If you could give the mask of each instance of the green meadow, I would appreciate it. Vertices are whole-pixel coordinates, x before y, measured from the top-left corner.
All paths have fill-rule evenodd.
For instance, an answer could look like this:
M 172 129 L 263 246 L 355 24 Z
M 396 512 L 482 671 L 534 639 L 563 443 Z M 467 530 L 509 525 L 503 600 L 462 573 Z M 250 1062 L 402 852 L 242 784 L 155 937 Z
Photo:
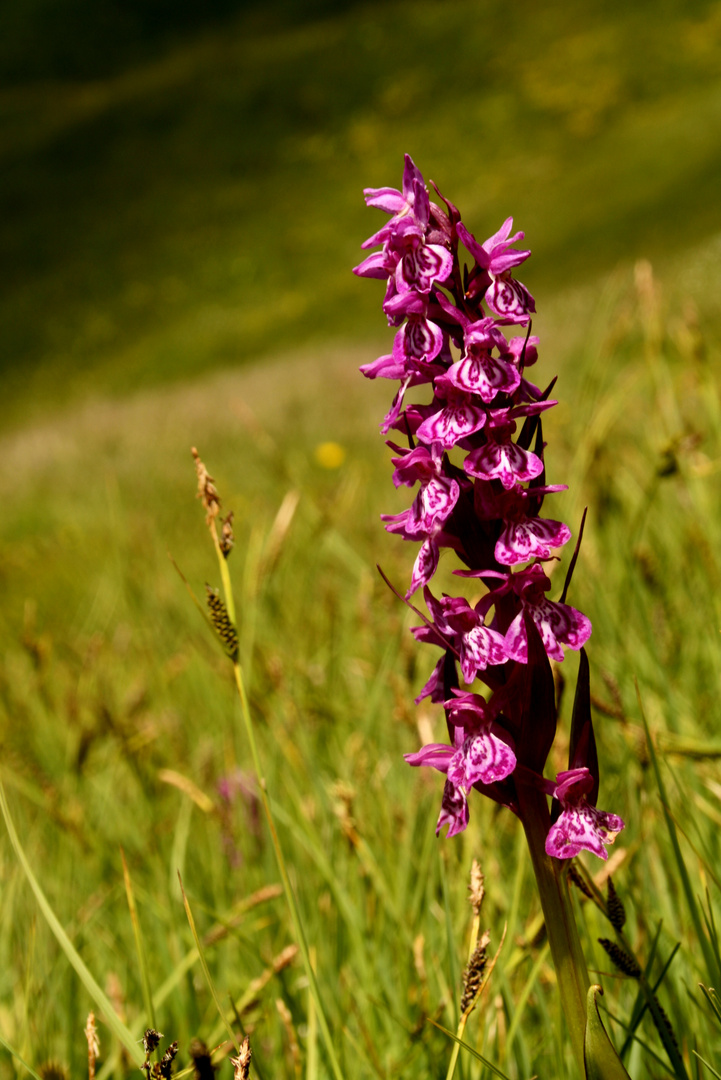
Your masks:
M 617 970 L 597 941 L 614 933 L 592 901 L 575 894 L 588 966 L 604 990 L 602 1017 L 633 1079 L 721 1075 L 721 1007 L 699 987 L 719 987 L 721 567 L 721 140 L 721 4 L 711 3 L 386 2 L 297 11 L 259 7 L 150 43 L 143 52 L 74 70 L 60 29 L 55 67 L 46 41 L 23 79 L 0 46 L 1 354 L 0 469 L 0 766 L 6 823 L 0 827 L 0 1077 L 79 1077 L 87 1070 L 86 1015 L 98 1013 L 101 1078 L 136 1074 L 148 1025 L 180 1044 L 176 1071 L 191 1070 L 191 1039 L 216 1047 L 220 1077 L 231 1078 L 230 1037 L 249 1033 L 258 1080 L 332 1077 L 323 1018 L 343 1077 L 445 1077 L 454 1043 L 430 1021 L 455 1032 L 472 916 L 467 897 L 472 859 L 481 861 L 487 889 L 481 920 L 499 960 L 463 1038 L 487 1063 L 462 1050 L 455 1073 L 464 1080 L 576 1077 L 521 828 L 511 814 L 476 798 L 468 831 L 448 842 L 434 836 L 443 782 L 401 756 L 445 735 L 437 707 L 412 704 L 437 658 L 409 635 L 415 618 L 384 585 L 375 564 L 403 591 L 415 552 L 384 531 L 378 515 L 404 508 L 378 427 L 394 388 L 365 381 L 356 369 L 391 347 L 380 306 L 382 286 L 349 273 L 383 216 L 364 207 L 362 187 L 399 184 L 406 150 L 483 240 L 511 213 L 534 253 L 523 279 L 537 298 L 538 383 L 559 377 L 544 430 L 550 483 L 568 483 L 553 509 L 576 533 L 585 506 L 589 515 L 569 600 L 592 618 L 591 687 L 601 769 L 601 804 L 627 821 L 606 863 L 580 859 L 605 896 L 608 870 L 627 911 L 626 936 L 674 1029 L 686 1073 L 674 1068 L 632 979 Z M 197 446 L 235 523 L 230 559 L 241 661 L 262 772 L 320 994 L 314 1000 L 263 811 L 232 666 L 204 615 L 206 590 L 223 584 L 197 493 L 191 446 Z M 556 666 L 562 715 L 551 767 L 564 770 L 578 656 Z M 39 36 L 46 4 L 15 21 Z M 178 872 L 195 922 L 197 942 L 184 908 Z M 560 595 L 569 553 L 553 573 Z

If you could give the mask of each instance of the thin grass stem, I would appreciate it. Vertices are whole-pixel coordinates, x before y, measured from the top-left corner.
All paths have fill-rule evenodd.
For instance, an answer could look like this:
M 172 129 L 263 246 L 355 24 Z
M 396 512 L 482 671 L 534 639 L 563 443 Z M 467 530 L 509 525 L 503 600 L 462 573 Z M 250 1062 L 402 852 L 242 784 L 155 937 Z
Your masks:
M 149 1027 L 157 1030 L 157 1025 L 143 941 L 132 883 L 124 851 L 120 848 L 127 900 L 133 929 L 140 972 L 143 997 Z
M 241 665 L 237 659 L 233 663 L 234 676 L 261 802 L 266 819 L 297 943 L 299 947 L 311 994 L 317 1013 L 317 1021 L 335 1080 L 343 1080 L 343 1074 L 336 1054 L 316 977 L 311 962 L 308 944 L 274 820 L 267 791 L 267 786 L 262 769 Z M 226 608 L 231 622 L 236 626 L 236 616 L 232 585 L 226 559 L 220 547 L 215 522 L 211 519 L 210 530 L 218 560 Z

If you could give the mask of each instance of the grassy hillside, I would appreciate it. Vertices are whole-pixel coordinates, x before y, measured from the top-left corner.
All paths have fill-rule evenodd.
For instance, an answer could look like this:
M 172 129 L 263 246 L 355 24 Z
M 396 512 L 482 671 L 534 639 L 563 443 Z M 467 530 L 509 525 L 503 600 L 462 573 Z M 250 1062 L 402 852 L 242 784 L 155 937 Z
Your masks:
M 412 3 L 395 1 L 351 7 L 342 14 L 299 25 L 259 26 L 240 19 L 106 80 L 28 82 L 0 94 L 0 267 L 0 324 L 6 424 L 93 389 L 115 392 L 241 363 L 303 344 L 367 334 L 375 324 L 374 299 L 348 272 L 373 224 L 360 198 L 362 186 L 399 182 L 403 151 L 412 152 L 425 174 L 456 194 L 473 228 L 487 235 L 511 212 L 535 249 L 528 283 L 564 286 L 641 255 L 672 263 L 684 249 L 721 230 L 716 184 L 719 171 L 721 9 L 717 3 L 598 3 L 505 5 L 464 0 Z

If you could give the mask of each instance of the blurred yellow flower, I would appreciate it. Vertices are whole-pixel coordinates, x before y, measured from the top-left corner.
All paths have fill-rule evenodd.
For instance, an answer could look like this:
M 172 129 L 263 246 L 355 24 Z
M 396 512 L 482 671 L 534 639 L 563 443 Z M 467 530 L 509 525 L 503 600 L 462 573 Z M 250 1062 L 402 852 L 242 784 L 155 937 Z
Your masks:
M 317 445 L 314 452 L 314 457 L 317 464 L 323 468 L 331 470 L 339 468 L 344 463 L 346 455 L 346 449 L 337 442 L 329 441 Z

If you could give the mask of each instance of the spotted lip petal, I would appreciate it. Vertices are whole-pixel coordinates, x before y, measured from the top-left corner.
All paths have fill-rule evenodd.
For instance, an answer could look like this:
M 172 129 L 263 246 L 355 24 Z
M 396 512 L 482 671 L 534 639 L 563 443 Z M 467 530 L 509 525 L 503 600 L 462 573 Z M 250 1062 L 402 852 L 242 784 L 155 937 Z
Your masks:
M 398 292 L 402 293 L 412 290 L 423 294 L 429 293 L 433 282 L 444 282 L 453 269 L 453 260 L 449 251 L 439 245 L 426 244 L 413 249 L 402 257 L 395 270 L 395 281 Z
M 438 533 L 451 513 L 458 499 L 460 490 L 458 483 L 453 479 L 431 477 L 421 488 L 410 508 L 396 515 L 381 515 L 381 519 L 386 523 L 386 531 L 393 533 L 398 533 L 408 540 L 421 539 Z
M 591 635 L 592 629 L 590 620 L 582 613 L 569 605 L 553 602 L 543 598 L 534 603 L 522 602 L 522 607 L 529 612 L 538 629 L 548 656 L 558 661 L 562 661 L 564 657 L 562 643 L 575 650 L 582 647 Z M 508 658 L 524 663 L 528 661 L 528 645 L 522 611 L 512 622 L 505 636 L 505 651 Z
M 437 441 L 446 449 L 451 449 L 460 440 L 480 430 L 486 424 L 486 413 L 483 408 L 470 403 L 469 399 L 470 395 L 464 395 L 459 392 L 457 401 L 450 401 L 441 409 L 424 420 L 417 430 L 417 437 L 427 443 Z
M 555 520 L 530 517 L 520 521 L 507 521 L 495 546 L 495 556 L 498 562 L 504 565 L 516 565 L 534 558 L 547 559 L 551 557 L 553 550 L 561 547 L 571 538 L 571 530 L 563 523 Z
M 464 463 L 464 469 L 471 476 L 488 480 L 499 479 L 506 490 L 510 490 L 516 483 L 530 481 L 543 472 L 543 462 L 537 455 L 519 446 L 510 439 L 504 442 L 490 442 L 470 453 Z
M 447 779 L 444 788 L 441 811 L 437 822 L 436 835 L 439 835 L 444 825 L 450 826 L 445 838 L 449 839 L 466 829 L 469 818 L 467 798 L 464 791 L 454 785 Z
M 520 374 L 516 368 L 500 359 L 494 358 L 486 350 L 468 355 L 451 366 L 445 377 L 452 385 L 464 392 L 478 394 L 485 403 L 490 403 L 499 392 L 511 393 L 520 384 Z
M 562 812 L 549 831 L 545 846 L 547 854 L 559 858 L 572 858 L 582 850 L 587 850 L 605 860 L 607 856 L 606 845 L 613 843 L 617 834 L 626 826 L 619 816 L 596 808 L 588 803 L 587 797 L 594 787 L 595 781 L 588 767 L 584 766 L 558 773 L 552 795 L 561 803 Z
M 549 831 L 545 846 L 546 854 L 560 859 L 571 858 L 579 854 L 581 850 L 588 850 L 605 861 L 608 855 L 605 845 L 613 843 L 615 837 L 626 825 L 618 815 L 598 810 L 587 803 L 564 810 Z
M 415 561 L 412 573 L 410 586 L 406 594 L 406 599 L 410 599 L 420 587 L 424 587 L 429 583 L 437 571 L 440 553 L 438 544 L 432 537 L 428 537 L 422 544 Z
M 484 670 L 489 666 L 499 665 L 505 663 L 507 659 L 504 637 L 498 631 L 479 625 L 461 635 L 461 667 L 466 684 L 472 684 L 478 672 Z
M 437 325 L 422 316 L 411 316 L 407 322 L 399 329 L 393 344 L 393 357 L 404 362 L 413 361 L 429 363 L 437 357 L 443 346 L 443 333 Z
M 502 322 L 509 324 L 527 323 L 531 314 L 535 312 L 535 301 L 525 286 L 508 275 L 505 275 L 493 281 L 484 298 L 490 309 L 499 317 Z
M 516 766 L 516 757 L 510 747 L 498 737 L 489 732 L 483 732 L 466 738 L 461 748 L 455 752 L 447 767 L 448 779 L 458 787 L 463 787 L 467 792 L 475 783 L 491 784 L 504 779 L 512 773 Z

